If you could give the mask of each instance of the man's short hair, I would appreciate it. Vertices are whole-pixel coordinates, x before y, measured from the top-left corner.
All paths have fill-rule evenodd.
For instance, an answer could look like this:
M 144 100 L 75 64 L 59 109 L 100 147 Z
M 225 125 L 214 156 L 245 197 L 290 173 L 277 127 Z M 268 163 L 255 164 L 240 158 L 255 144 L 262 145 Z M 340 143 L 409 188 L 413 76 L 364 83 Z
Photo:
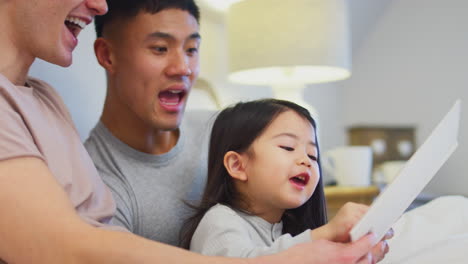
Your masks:
M 154 14 L 167 9 L 178 9 L 189 12 L 199 23 L 199 15 L 200 17 L 199 9 L 194 0 L 107 0 L 108 6 L 108 11 L 105 15 L 95 17 L 95 28 L 97 37 L 101 37 L 106 25 L 111 23 L 112 21 L 126 19 L 134 17 L 141 12 L 144 12 Z

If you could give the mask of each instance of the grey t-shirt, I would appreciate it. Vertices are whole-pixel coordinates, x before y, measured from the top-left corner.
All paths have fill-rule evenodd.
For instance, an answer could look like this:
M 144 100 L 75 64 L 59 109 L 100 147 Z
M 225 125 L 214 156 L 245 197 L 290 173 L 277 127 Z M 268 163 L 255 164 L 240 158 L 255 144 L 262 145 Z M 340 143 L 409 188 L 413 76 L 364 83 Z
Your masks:
M 297 244 L 311 241 L 311 233 L 309 229 L 293 237 L 289 234 L 282 234 L 282 222 L 272 224 L 268 222 L 260 217 L 253 215 L 249 215 L 224 205 L 218 204 L 208 210 L 200 222 L 192 238 L 190 246 L 190 250 L 204 255 L 234 257 L 254 257 L 272 254 L 285 250 Z
M 178 245 L 180 228 L 192 211 L 185 205 L 183 201 L 199 202 L 206 181 L 208 144 L 212 121 L 214 120 L 214 112 L 202 111 L 186 112 L 180 128 L 179 140 L 173 149 L 167 153 L 160 155 L 154 155 L 140 152 L 132 148 L 113 136 L 100 121 L 92 131 L 85 145 L 105 183 L 110 187 L 117 205 L 117 213 L 112 220 L 113 224 L 122 226 L 134 233 L 149 239 L 173 245 Z

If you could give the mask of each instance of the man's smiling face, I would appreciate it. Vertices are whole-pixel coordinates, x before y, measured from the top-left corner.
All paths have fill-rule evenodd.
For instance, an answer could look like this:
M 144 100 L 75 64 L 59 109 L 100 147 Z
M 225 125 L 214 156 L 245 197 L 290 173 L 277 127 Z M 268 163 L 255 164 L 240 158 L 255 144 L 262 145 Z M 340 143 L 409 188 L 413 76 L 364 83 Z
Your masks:
M 111 53 L 112 65 L 107 74 L 113 83 L 109 91 L 111 103 L 116 105 L 122 116 L 129 116 L 154 128 L 165 130 L 172 130 L 177 129 L 183 116 L 188 95 L 193 84 L 199 74 L 199 55 L 198 51 L 200 43 L 199 26 L 197 21 L 189 12 L 178 9 L 166 9 L 154 14 L 141 12 L 134 17 L 122 21 L 118 21 L 108 29 L 106 38 L 109 42 Z
M 94 16 L 103 14 L 107 12 L 107 5 L 105 0 L 31 0 L 27 1 L 15 1 L 13 5 L 14 10 L 18 15 L 13 18 L 13 23 L 16 30 L 15 35 L 12 39 L 18 43 L 14 43 L 34 58 L 37 57 L 49 62 L 62 66 L 69 66 L 72 62 L 72 53 L 78 42 L 77 37 L 81 30 L 93 20 Z

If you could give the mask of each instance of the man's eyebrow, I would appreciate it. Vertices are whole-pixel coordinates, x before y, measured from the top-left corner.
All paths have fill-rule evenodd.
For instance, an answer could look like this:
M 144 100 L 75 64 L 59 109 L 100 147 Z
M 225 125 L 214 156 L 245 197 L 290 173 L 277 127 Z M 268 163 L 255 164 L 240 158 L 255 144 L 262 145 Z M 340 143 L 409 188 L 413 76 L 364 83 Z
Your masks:
M 298 136 L 292 133 L 284 132 L 285 133 L 281 133 L 274 136 L 273 138 L 276 138 L 284 136 L 290 137 L 296 139 L 298 139 Z M 318 145 L 315 142 L 311 141 L 308 142 L 308 143 L 316 147 Z
M 197 40 L 201 39 L 201 35 L 197 32 L 198 33 L 194 33 L 189 36 L 188 39 L 197 39 Z
M 175 40 L 175 37 L 172 35 L 168 33 L 157 31 L 148 35 L 146 39 L 158 39 L 158 38 Z M 196 33 L 192 33 L 187 39 L 201 39 L 201 35 L 197 32 Z

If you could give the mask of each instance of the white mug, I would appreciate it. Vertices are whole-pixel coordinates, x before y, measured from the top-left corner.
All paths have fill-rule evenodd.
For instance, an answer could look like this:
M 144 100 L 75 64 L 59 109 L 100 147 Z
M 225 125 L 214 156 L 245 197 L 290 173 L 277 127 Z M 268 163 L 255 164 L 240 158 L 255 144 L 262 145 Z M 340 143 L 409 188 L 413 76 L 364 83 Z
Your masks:
M 400 171 L 404 166 L 406 162 L 405 160 L 397 160 L 395 161 L 389 161 L 385 162 L 379 166 L 379 168 L 382 172 L 383 176 L 383 179 L 386 184 L 391 183 L 398 174 Z
M 372 149 L 368 146 L 346 146 L 344 147 L 339 147 L 325 152 L 322 159 L 322 165 L 324 170 L 331 174 L 336 181 L 338 185 L 345 186 L 369 186 L 371 182 L 372 158 Z

